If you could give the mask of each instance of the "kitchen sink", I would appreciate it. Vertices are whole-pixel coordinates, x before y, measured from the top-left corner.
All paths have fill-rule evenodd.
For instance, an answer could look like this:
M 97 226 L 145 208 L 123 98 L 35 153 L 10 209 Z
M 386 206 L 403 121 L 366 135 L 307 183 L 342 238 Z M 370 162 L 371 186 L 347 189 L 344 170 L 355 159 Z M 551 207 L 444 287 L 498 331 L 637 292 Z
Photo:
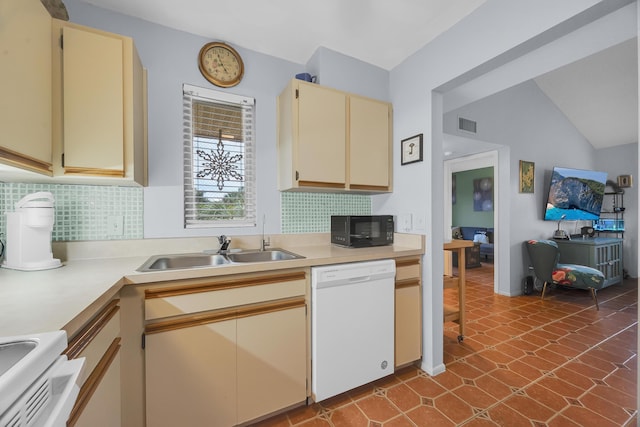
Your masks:
M 288 260 L 305 258 L 301 256 L 281 249 L 270 249 L 268 250 L 260 251 L 242 252 L 230 253 L 226 255 L 230 261 L 238 263 L 261 262 Z
M 233 263 L 245 263 L 266 262 L 299 259 L 304 257 L 282 249 L 276 248 L 263 251 L 246 251 L 232 252 L 225 254 L 213 254 L 197 253 L 166 255 L 158 255 L 150 257 L 137 271 L 143 272 L 160 271 L 179 269 L 198 268 L 219 266 L 226 265 Z
M 219 265 L 228 264 L 229 260 L 222 255 L 218 254 L 208 255 L 210 254 L 197 253 L 193 254 L 187 254 L 165 255 L 153 256 L 144 264 L 137 271 L 153 271 L 179 269 L 202 267 L 207 267 Z

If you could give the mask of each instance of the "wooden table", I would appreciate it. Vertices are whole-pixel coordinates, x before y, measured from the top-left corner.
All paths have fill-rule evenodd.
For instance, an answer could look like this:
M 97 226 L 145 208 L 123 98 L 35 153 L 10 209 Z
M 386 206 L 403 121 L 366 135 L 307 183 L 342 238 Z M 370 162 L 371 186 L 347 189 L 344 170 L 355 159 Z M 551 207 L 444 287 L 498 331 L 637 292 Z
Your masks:
M 444 250 L 456 252 L 458 256 L 458 275 L 454 276 L 444 275 L 443 280 L 443 288 L 457 288 L 458 294 L 458 302 L 457 306 L 444 304 L 444 322 L 453 321 L 459 323 L 459 329 L 458 342 L 462 342 L 464 335 L 465 313 L 465 294 L 466 280 L 465 275 L 466 271 L 465 248 L 475 245 L 472 241 L 454 239 L 450 242 L 444 244 Z

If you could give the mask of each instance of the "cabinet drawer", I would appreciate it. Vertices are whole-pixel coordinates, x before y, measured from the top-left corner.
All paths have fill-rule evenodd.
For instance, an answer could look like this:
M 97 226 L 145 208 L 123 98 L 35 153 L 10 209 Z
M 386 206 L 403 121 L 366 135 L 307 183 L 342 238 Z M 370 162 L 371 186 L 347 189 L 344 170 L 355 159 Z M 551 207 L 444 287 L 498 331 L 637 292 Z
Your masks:
M 145 294 L 145 320 L 151 320 L 159 318 L 227 308 L 236 306 L 270 301 L 298 296 L 304 296 L 306 292 L 306 275 L 304 271 L 274 275 L 264 275 L 231 280 L 155 289 L 146 289 Z
M 420 260 L 419 258 L 411 258 L 407 259 L 396 259 L 396 281 L 400 281 L 410 279 L 418 279 L 421 277 Z
M 113 300 L 102 310 L 81 330 L 70 341 L 70 343 L 64 353 L 70 359 L 86 357 L 85 367 L 79 379 L 79 383 L 83 384 L 96 367 L 114 341 L 118 340 L 120 335 L 119 300 Z

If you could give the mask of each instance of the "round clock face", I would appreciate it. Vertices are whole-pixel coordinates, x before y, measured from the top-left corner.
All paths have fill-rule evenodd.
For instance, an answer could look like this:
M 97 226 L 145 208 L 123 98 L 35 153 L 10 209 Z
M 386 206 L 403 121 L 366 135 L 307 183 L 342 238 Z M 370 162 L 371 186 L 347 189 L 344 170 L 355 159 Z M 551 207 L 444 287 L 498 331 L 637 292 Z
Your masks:
M 222 87 L 229 87 L 237 85 L 241 80 L 243 76 L 244 70 L 242 59 L 236 50 L 226 44 L 218 42 L 210 42 L 201 48 L 198 62 L 200 71 L 206 79 L 215 85 Z

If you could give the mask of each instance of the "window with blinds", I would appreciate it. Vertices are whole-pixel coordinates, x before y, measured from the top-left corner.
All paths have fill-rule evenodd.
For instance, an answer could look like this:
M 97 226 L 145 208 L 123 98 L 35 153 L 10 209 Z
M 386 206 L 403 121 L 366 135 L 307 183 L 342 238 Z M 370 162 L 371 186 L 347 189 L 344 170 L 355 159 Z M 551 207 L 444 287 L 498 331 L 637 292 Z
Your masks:
M 254 144 L 254 114 L 255 104 L 254 99 L 184 84 L 183 89 L 184 139 L 184 198 L 185 228 L 252 226 L 256 224 L 255 165 Z

